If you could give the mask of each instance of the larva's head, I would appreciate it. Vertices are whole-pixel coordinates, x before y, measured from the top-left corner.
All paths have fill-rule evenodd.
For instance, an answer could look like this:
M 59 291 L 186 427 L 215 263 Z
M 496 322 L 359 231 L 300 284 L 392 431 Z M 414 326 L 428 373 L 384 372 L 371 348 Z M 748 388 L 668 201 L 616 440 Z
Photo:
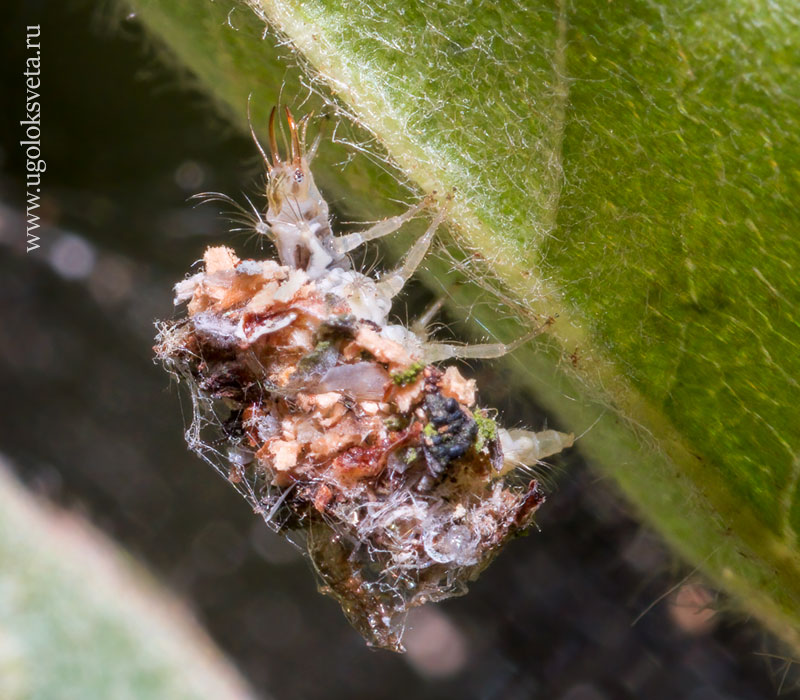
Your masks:
M 309 165 L 314 150 L 307 154 L 305 148 L 305 137 L 309 114 L 302 118 L 299 123 L 295 122 L 290 110 L 286 107 L 286 115 L 290 133 L 290 152 L 285 160 L 281 158 L 278 148 L 275 130 L 275 120 L 277 108 L 273 108 L 269 120 L 269 143 L 271 154 L 271 160 L 263 153 L 268 173 L 266 191 L 269 206 L 267 216 L 267 220 L 297 221 L 301 219 L 308 220 L 317 216 L 320 212 L 320 205 L 324 206 L 324 202 L 314 182 Z M 327 216 L 327 206 L 324 214 Z

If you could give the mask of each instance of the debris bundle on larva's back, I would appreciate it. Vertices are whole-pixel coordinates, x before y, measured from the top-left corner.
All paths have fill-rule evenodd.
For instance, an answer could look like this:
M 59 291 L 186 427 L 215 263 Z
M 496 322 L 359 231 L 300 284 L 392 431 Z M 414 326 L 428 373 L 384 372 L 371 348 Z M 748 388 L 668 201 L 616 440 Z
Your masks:
M 376 280 L 350 269 L 347 253 L 368 240 L 390 233 L 430 204 L 428 200 L 361 233 L 334 237 L 329 226 L 327 205 L 316 188 L 308 166 L 317 146 L 304 153 L 304 122 L 297 127 L 287 109 L 292 153 L 282 161 L 274 138 L 274 109 L 270 121 L 271 162 L 263 152 L 268 171 L 268 210 L 256 228 L 271 238 L 280 260 L 241 260 L 229 247 L 208 248 L 204 269 L 176 285 L 176 303 L 189 302 L 184 319 L 160 324 L 156 356 L 191 389 L 194 419 L 186 435 L 191 447 L 225 475 L 278 533 L 303 532 L 310 557 L 321 579 L 321 590 L 337 598 L 348 618 L 371 645 L 401 651 L 405 615 L 411 607 L 461 594 L 511 537 L 527 529 L 544 497 L 535 479 L 516 470 L 570 446 L 573 437 L 550 430 L 537 433 L 499 428 L 490 412 L 476 404 L 475 380 L 465 379 L 456 367 L 431 364 L 458 357 L 493 357 L 510 348 L 499 344 L 461 347 L 431 342 L 405 327 L 388 322 L 391 302 L 421 261 L 443 216 L 440 211 L 397 269 Z

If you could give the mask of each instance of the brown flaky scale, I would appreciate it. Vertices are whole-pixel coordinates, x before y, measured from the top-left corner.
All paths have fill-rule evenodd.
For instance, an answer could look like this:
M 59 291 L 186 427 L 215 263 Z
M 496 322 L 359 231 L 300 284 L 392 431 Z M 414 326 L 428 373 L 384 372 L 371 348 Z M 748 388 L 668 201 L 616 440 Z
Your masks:
M 392 232 L 429 202 L 363 232 L 334 238 L 328 222 L 328 208 L 315 186 L 294 120 L 288 115 L 292 140 L 291 158 L 281 161 L 271 131 L 272 162 L 268 162 L 268 210 L 255 227 L 274 241 L 280 260 L 240 260 L 230 248 L 212 247 L 205 252 L 204 269 L 176 285 L 176 304 L 188 302 L 186 317 L 160 325 L 156 356 L 189 387 L 195 412 L 187 436 L 190 446 L 224 475 L 278 533 L 301 533 L 324 592 L 336 597 L 350 621 L 371 645 L 401 651 L 405 614 L 413 607 L 463 593 L 508 540 L 528 528 L 544 497 L 535 479 L 523 468 L 572 444 L 572 436 L 553 431 L 504 430 L 476 401 L 475 381 L 463 377 L 457 368 L 433 364 L 452 357 L 494 357 L 510 347 L 495 345 L 464 347 L 432 343 L 406 327 L 388 322 L 392 299 L 420 262 L 443 215 L 439 213 L 400 267 L 375 280 L 351 269 L 346 253 L 367 240 Z

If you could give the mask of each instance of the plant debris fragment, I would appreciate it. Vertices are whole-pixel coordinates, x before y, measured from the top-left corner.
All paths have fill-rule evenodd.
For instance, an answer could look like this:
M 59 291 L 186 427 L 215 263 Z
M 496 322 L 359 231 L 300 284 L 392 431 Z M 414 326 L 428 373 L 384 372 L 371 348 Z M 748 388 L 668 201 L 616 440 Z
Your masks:
M 412 607 L 462 594 L 510 538 L 528 529 L 545 495 L 526 467 L 571 445 L 573 437 L 556 431 L 504 430 L 477 404 L 475 381 L 463 377 L 455 366 L 439 367 L 432 362 L 461 355 L 460 347 L 431 343 L 405 327 L 387 321 L 393 299 L 423 257 L 442 214 L 437 217 L 401 267 L 377 281 L 350 268 L 346 253 L 365 241 L 391 232 L 426 205 L 426 201 L 366 232 L 335 238 L 330 231 L 327 206 L 313 183 L 303 132 L 286 111 L 292 138 L 290 157 L 282 161 L 274 137 L 274 109 L 270 121 L 271 160 L 263 153 L 268 172 L 266 216 L 254 222 L 256 230 L 271 237 L 281 260 L 240 260 L 230 247 L 210 247 L 204 255 L 204 268 L 175 286 L 175 304 L 187 303 L 185 318 L 159 324 L 156 357 L 190 389 L 194 416 L 187 433 L 188 445 L 225 476 L 276 532 L 301 534 L 324 591 L 338 599 L 347 617 L 371 645 L 401 652 L 405 616 Z
M 223 472 L 276 531 L 304 530 L 311 559 L 323 582 L 323 591 L 336 597 L 352 623 L 372 645 L 400 650 L 404 615 L 413 606 L 461 594 L 510 538 L 527 528 L 544 497 L 536 479 L 508 479 L 519 464 L 533 463 L 571 444 L 571 437 L 552 431 L 533 433 L 500 429 L 476 404 L 474 380 L 465 379 L 454 366 L 443 370 L 415 359 L 420 343 L 402 325 L 377 326 L 352 314 L 345 289 L 317 283 L 301 271 L 267 261 L 239 260 L 231 249 L 219 247 L 206 251 L 205 269 L 176 286 L 177 302 L 189 302 L 185 319 L 161 324 L 156 354 L 190 389 L 196 416 L 187 434 L 190 446 Z M 408 383 L 393 378 L 413 374 L 417 377 Z

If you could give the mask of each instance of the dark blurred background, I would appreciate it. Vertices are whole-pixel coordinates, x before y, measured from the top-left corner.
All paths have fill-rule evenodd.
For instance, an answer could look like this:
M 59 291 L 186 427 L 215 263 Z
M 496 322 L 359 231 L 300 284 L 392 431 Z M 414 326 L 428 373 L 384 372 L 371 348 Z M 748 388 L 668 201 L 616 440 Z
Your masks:
M 173 316 L 171 288 L 210 243 L 229 242 L 255 256 L 258 251 L 245 235 L 231 238 L 213 206 L 193 208 L 185 199 L 197 191 L 254 192 L 261 176 L 253 145 L 219 118 L 187 78 L 161 63 L 133 17 L 114 6 L 31 0 L 6 4 L 1 28 L 0 257 L 0 388 L 4 398 L 0 432 L 0 450 L 11 456 L 27 486 L 89 519 L 145 562 L 187 603 L 259 692 L 279 698 L 437 698 L 594 700 L 624 698 L 756 699 L 797 694 L 796 677 L 784 676 L 785 662 L 772 656 L 779 648 L 754 625 L 726 611 L 726 603 L 669 554 L 657 537 L 636 523 L 609 483 L 585 465 L 576 449 L 557 461 L 548 481 L 552 493 L 539 518 L 540 531 L 512 543 L 464 598 L 419 610 L 411 617 L 407 656 L 368 650 L 333 601 L 317 594 L 312 571 L 299 552 L 269 531 L 224 481 L 185 449 L 180 392 L 152 359 L 153 320 Z M 25 166 L 21 146 L 25 24 L 42 24 L 42 149 L 47 165 L 42 184 L 40 249 L 26 255 L 24 230 Z M 542 425 L 547 419 L 528 398 L 494 392 L 483 397 L 501 409 L 507 424 Z M 498 363 L 472 368 L 485 387 L 511 386 Z

